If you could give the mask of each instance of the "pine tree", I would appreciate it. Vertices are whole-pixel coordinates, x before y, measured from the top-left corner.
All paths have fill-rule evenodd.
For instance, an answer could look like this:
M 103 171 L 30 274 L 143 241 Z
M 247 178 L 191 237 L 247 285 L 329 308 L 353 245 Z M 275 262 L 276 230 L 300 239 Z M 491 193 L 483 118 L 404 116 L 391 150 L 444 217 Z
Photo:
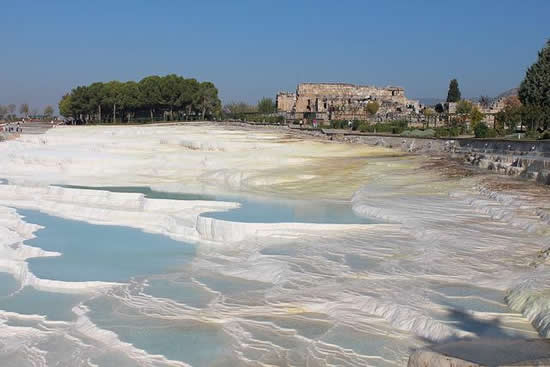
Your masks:
M 527 71 L 524 79 L 520 86 L 519 93 L 519 98 L 523 104 L 543 109 L 550 109 L 550 40 L 548 40 L 546 45 L 538 54 L 538 60 Z
M 447 102 L 457 102 L 461 100 L 461 94 L 459 89 L 458 82 L 455 78 L 450 81 L 447 99 Z

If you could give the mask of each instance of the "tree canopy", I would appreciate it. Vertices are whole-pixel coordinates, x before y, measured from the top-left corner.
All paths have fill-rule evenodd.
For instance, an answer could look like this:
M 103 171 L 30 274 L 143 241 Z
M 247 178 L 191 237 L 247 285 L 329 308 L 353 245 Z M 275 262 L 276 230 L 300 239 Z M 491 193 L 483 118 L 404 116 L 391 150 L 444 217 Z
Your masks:
M 210 118 L 218 116 L 221 111 L 221 103 L 218 97 L 218 90 L 212 82 L 199 82 L 194 79 L 187 79 L 174 74 L 162 76 L 148 76 L 138 82 L 132 81 L 124 82 L 114 81 L 93 83 L 87 86 L 78 86 L 62 97 L 58 106 L 61 115 L 85 121 L 110 122 L 130 122 L 136 119 L 149 120 L 164 120 Z
M 447 99 L 447 102 L 459 102 L 461 99 L 461 93 L 459 87 L 458 82 L 455 78 L 450 81 Z
M 264 97 L 258 102 L 257 107 L 258 112 L 264 114 L 270 114 L 275 112 L 276 108 L 275 104 L 271 98 Z
M 539 51 L 537 60 L 534 64 L 530 66 L 526 73 L 525 77 L 521 84 L 518 92 L 520 100 L 528 112 L 527 117 L 534 125 L 539 126 L 542 122 L 546 128 L 550 122 L 550 91 L 550 39 L 544 48 Z
M 49 105 L 45 107 L 44 111 L 44 115 L 47 117 L 52 117 L 54 113 L 54 108 L 50 105 Z
M 230 116 L 230 117 L 235 118 L 242 114 L 253 113 L 257 112 L 257 106 L 253 106 L 248 104 L 245 102 L 232 102 L 224 106 L 224 113 L 225 113 Z
M 470 111 L 469 115 L 471 122 L 472 126 L 474 126 L 478 124 L 483 120 L 484 116 L 482 112 L 475 106 L 473 106 Z
M 379 108 L 379 104 L 375 101 L 373 102 L 368 102 L 366 108 L 369 115 L 374 115 L 378 112 Z
M 473 107 L 473 105 L 470 101 L 466 100 L 460 100 L 457 104 L 456 109 L 456 113 L 459 114 L 468 114 L 472 111 Z

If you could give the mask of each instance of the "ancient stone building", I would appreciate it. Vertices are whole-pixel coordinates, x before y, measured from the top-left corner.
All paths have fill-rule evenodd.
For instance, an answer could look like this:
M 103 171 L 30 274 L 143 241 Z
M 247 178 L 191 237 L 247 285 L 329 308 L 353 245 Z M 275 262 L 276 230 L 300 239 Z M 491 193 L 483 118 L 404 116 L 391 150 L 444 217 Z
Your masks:
M 368 102 L 375 102 L 380 106 L 376 116 L 381 119 L 396 118 L 415 112 L 419 112 L 421 107 L 418 101 L 410 100 L 405 96 L 403 88 L 390 86 L 384 88 L 338 83 L 303 83 L 298 85 L 295 93 L 280 92 L 277 96 L 277 106 L 278 112 L 286 114 L 288 118 L 300 119 L 305 118 L 314 118 L 320 120 L 351 120 L 356 119 L 363 120 L 374 117 L 368 115 L 367 106 Z
M 279 92 L 276 99 L 277 111 L 284 112 L 295 112 L 296 100 L 296 95 L 297 94 L 293 93 Z

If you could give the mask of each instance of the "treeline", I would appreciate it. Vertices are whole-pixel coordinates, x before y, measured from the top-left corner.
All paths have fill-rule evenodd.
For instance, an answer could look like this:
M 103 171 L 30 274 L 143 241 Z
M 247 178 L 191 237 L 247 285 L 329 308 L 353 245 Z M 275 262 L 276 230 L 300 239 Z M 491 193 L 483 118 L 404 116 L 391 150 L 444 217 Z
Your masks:
M 218 90 L 212 82 L 199 82 L 195 79 L 187 79 L 174 74 L 164 76 L 148 76 L 138 82 L 130 81 L 126 82 L 112 81 L 104 83 L 98 82 L 85 86 L 78 86 L 69 93 L 63 96 L 59 104 L 59 111 L 62 116 L 85 122 L 124 122 L 170 120 L 209 119 L 219 117 L 221 110 L 221 103 L 218 97 Z
M 272 99 L 267 97 L 264 97 L 258 101 L 256 105 L 252 105 L 245 102 L 233 102 L 225 105 L 223 111 L 225 116 L 229 118 L 238 118 L 243 115 L 250 114 L 260 114 L 267 115 L 272 114 L 276 112 L 276 105 Z
M 264 97 L 258 101 L 256 105 L 252 105 L 245 102 L 233 102 L 224 106 L 223 111 L 223 117 L 227 119 L 246 121 L 253 122 L 273 124 L 282 124 L 286 121 L 283 116 L 276 115 L 276 105 L 272 99 L 267 97 Z
M 54 113 L 54 108 L 49 105 L 44 108 L 42 116 L 37 108 L 30 109 L 29 105 L 26 103 L 20 104 L 19 111 L 21 117 L 27 118 L 30 116 L 34 118 L 39 117 L 45 119 L 53 117 Z M 16 113 L 17 107 L 15 104 L 10 104 L 5 106 L 0 104 L 0 120 L 15 121 L 19 119 Z

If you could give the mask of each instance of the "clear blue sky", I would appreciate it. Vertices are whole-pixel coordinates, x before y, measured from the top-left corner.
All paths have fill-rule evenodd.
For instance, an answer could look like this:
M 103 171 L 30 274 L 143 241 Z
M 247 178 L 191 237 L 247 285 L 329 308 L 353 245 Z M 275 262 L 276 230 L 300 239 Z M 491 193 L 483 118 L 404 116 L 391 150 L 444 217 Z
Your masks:
M 240 101 L 254 102 L 262 96 L 274 96 L 278 90 L 294 90 L 298 82 L 346 82 L 363 84 L 404 86 L 409 97 L 445 97 L 450 78 L 457 78 L 464 96 L 494 95 L 519 84 L 527 67 L 535 60 L 537 52 L 550 36 L 550 0 L 467 0 L 455 1 L 361 0 L 355 1 L 293 0 L 207 1 L 82 0 L 52 1 L 0 0 L 2 12 L 0 27 L 2 50 L 0 57 L 0 104 L 29 102 L 33 108 L 57 103 L 62 94 L 77 85 L 110 80 L 138 80 L 146 75 L 175 73 L 188 77 L 213 81 L 219 89 L 223 102 Z

